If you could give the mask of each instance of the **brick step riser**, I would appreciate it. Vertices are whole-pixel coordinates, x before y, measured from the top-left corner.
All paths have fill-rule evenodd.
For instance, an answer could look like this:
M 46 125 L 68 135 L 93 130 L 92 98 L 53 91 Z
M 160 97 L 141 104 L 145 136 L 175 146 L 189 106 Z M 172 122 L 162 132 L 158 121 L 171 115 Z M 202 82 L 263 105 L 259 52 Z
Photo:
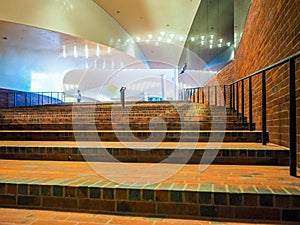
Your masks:
M 110 113 L 112 112 L 104 113 L 87 112 L 73 113 L 69 113 L 67 114 L 59 112 L 47 113 L 33 113 L 25 112 L 21 114 L 19 113 L 7 113 L 3 115 L 0 116 L 0 120 L 22 118 L 22 119 L 26 119 L 34 117 L 38 118 L 53 117 L 64 117 L 69 118 L 84 117 L 103 118 L 110 117 L 113 115 L 115 117 L 124 117 L 135 118 L 144 117 L 148 118 L 159 117 L 167 118 L 176 117 L 180 118 L 180 114 L 181 116 L 182 117 L 209 117 L 216 118 L 220 117 L 224 118 L 229 117 L 241 118 L 241 115 L 238 115 L 234 113 L 226 113 L 228 114 L 220 113 L 191 113 L 193 114 L 183 113 L 179 114 L 177 113 L 163 113 L 165 112 L 160 113 L 156 112 L 150 113 L 149 112 L 127 113 L 116 112 Z M 247 118 L 246 116 L 243 118 Z
M 119 115 L 175 115 L 179 115 L 177 114 L 184 115 L 226 115 L 239 116 L 242 114 L 231 111 L 213 111 L 197 110 L 192 111 L 187 109 L 183 110 L 160 110 L 158 109 L 148 110 L 137 109 L 133 111 L 116 110 L 112 110 L 115 115 L 121 114 Z M 28 116 L 28 112 L 31 115 L 53 115 L 51 114 L 58 115 L 69 115 L 67 116 L 76 115 L 87 115 L 91 114 L 96 115 L 111 115 L 112 111 L 110 110 L 105 111 L 93 110 L 87 110 L 81 109 L 77 111 L 76 110 L 70 111 L 57 110 L 49 111 L 32 111 L 28 110 L 20 111 L 4 111 L 0 109 L 0 118 L 7 116 L 15 115 L 24 116 Z
M 256 220 L 268 222 L 300 221 L 299 215 L 300 209 L 298 201 L 300 196 L 287 194 L 239 193 L 214 192 L 209 189 L 203 191 L 199 190 L 184 191 L 164 190 L 145 188 L 137 188 L 131 187 L 117 188 L 106 186 L 94 186 L 78 185 L 80 186 L 46 184 L 33 182 L 28 184 L 25 183 L 19 184 L 9 181 L 5 183 L 0 183 L 0 207 L 47 209 L 98 213 L 100 212 L 118 214 L 163 217 L 192 218 L 197 219 L 210 219 Z
M 81 132 L 79 131 L 71 132 L 20 132 L 16 131 L 12 132 L 8 132 L 2 131 L 1 133 L 0 140 L 20 140 L 43 141 L 107 141 L 111 141 L 118 142 L 120 138 L 122 142 L 126 142 L 147 141 L 147 138 L 149 137 L 151 132 L 122 132 L 115 134 L 115 132 Z M 185 142 L 206 142 L 210 141 L 215 142 L 259 142 L 261 141 L 261 132 L 256 132 L 246 133 L 242 131 L 240 132 L 220 132 L 214 132 L 213 136 L 209 131 L 205 132 L 191 134 L 190 132 L 185 133 L 184 131 L 176 133 L 176 131 L 172 132 L 168 131 L 166 133 L 162 132 L 152 132 L 153 138 L 148 141 L 157 142 L 176 142 L 180 141 Z
M 154 163 L 160 163 L 172 154 L 179 154 L 178 161 L 174 160 L 173 163 L 183 163 L 180 156 L 187 154 L 189 154 L 189 160 L 185 163 L 192 164 L 199 164 L 205 151 L 212 151 L 209 149 L 202 150 L 202 149 L 191 150 L 183 149 L 176 149 L 176 153 L 174 153 L 174 149 L 134 149 L 136 150 L 125 148 L 94 148 L 82 147 L 81 149 L 64 147 L 0 147 L 0 158 L 7 159 L 30 160 L 46 160 L 69 161 L 97 161 L 99 162 L 108 161 L 108 158 L 103 155 L 106 154 L 110 154 L 116 159 L 122 162 Z M 212 162 L 213 164 L 246 165 L 272 165 L 289 166 L 289 150 L 266 150 L 226 149 L 219 149 L 217 155 Z
M 192 106 L 193 107 L 197 109 L 224 109 L 224 106 L 220 106 L 210 105 L 192 102 L 180 102 L 176 101 L 178 102 L 138 102 L 132 103 L 130 102 L 126 102 L 125 107 L 125 108 L 122 107 L 120 103 L 93 103 L 67 104 L 69 103 L 60 104 L 54 105 L 56 104 L 39 106 L 25 107 L 17 107 L 16 110 L 21 111 L 25 109 L 26 110 L 30 109 L 31 111 L 42 110 L 55 110 L 57 109 L 65 111 L 70 111 L 70 110 L 79 108 L 80 109 L 87 109 L 91 108 L 92 109 L 105 110 L 109 109 L 113 107 L 118 109 L 127 110 L 138 108 L 141 109 L 151 109 L 155 108 L 162 109 L 169 109 L 175 108 L 182 109 L 187 108 Z M 9 109 L 2 108 L 4 109 L 1 110 L 5 110 L 9 111 Z
M 27 107 L 22 108 L 6 109 L 0 109 L 0 118 L 5 115 L 7 116 L 11 114 L 25 115 L 32 114 L 37 115 L 42 114 L 49 115 L 53 114 L 57 115 L 62 114 L 66 115 L 79 114 L 111 114 L 112 109 L 114 113 L 127 114 L 144 114 L 142 113 L 160 115 L 164 114 L 175 115 L 179 113 L 182 115 L 186 113 L 192 115 L 197 114 L 201 115 L 205 114 L 220 115 L 241 115 L 240 113 L 238 114 L 230 109 L 225 109 L 222 107 L 195 107 L 191 108 L 189 105 L 186 107 L 177 107 L 166 105 L 159 106 L 161 105 L 153 104 L 155 105 L 144 107 L 123 108 L 121 107 L 109 107 L 101 108 L 93 106 L 76 106 L 72 107 L 67 105 L 60 105 L 59 107 L 51 106 Z
M 129 126 L 131 130 L 149 130 L 149 124 L 147 123 L 113 124 L 109 123 L 105 124 L 74 124 L 71 123 L 67 124 L 18 124 L 14 125 L 10 124 L 0 125 L 0 130 L 96 130 L 94 129 L 101 130 L 113 130 L 117 128 L 117 130 L 126 130 Z M 172 123 L 166 124 L 167 130 L 211 130 L 212 123 L 207 122 L 202 122 L 196 125 L 194 122 L 190 123 L 186 122 L 187 123 Z M 249 129 L 249 124 L 239 123 L 226 123 L 226 130 L 245 130 Z M 152 129 L 158 129 L 163 128 L 165 124 L 151 124 Z M 221 126 L 223 129 L 224 124 L 213 123 L 213 128 L 217 128 Z
M 178 114 L 185 115 L 183 114 L 192 115 L 198 114 L 201 115 L 207 114 L 214 115 L 241 115 L 240 113 L 238 114 L 236 112 L 230 111 L 213 111 L 197 110 L 192 111 L 187 109 L 183 110 L 166 110 L 154 109 L 150 110 L 136 109 L 133 111 L 125 111 L 121 110 L 113 109 L 113 113 L 116 114 L 122 114 L 120 115 L 129 114 L 133 114 L 131 115 L 138 114 L 148 114 L 161 115 L 165 114 L 170 115 Z M 107 115 L 112 113 L 112 111 L 110 110 L 103 111 L 97 110 L 85 110 L 85 109 L 69 111 L 65 111 L 57 109 L 58 110 L 36 111 L 29 111 L 31 110 L 23 111 L 5 111 L 0 109 L 0 113 L 1 117 L 0 118 L 4 116 L 4 115 L 9 116 L 14 114 L 27 116 L 26 115 L 26 113 L 29 113 L 33 115 L 49 115 L 53 114 L 58 115 L 62 114 L 65 115 L 79 114 L 77 115 L 92 114 L 100 114 Z
M 9 119 L 1 120 L 1 124 L 16 124 L 41 123 L 43 124 L 56 123 L 106 123 L 111 122 L 111 117 L 105 117 L 97 118 L 90 116 L 92 117 L 45 117 L 41 118 L 35 117 L 25 118 L 27 119 L 19 118 L 17 117 L 13 119 Z M 209 121 L 218 122 L 242 122 L 246 123 L 247 119 L 245 117 L 243 122 L 240 118 L 232 117 L 215 117 L 211 119 L 210 117 L 183 117 L 185 118 L 168 117 L 160 118 L 165 120 L 163 121 L 170 122 L 187 122 L 191 121 L 202 122 L 211 122 Z M 152 118 L 139 117 L 137 118 L 129 118 L 129 122 L 133 123 L 150 122 Z M 128 118 L 120 117 L 113 117 L 113 121 L 123 122 L 128 122 Z
M 113 111 L 114 115 L 169 115 L 179 115 L 177 114 L 186 115 L 192 115 L 190 116 L 197 115 L 225 115 L 240 116 L 241 114 L 237 114 L 236 112 L 228 111 L 198 111 L 180 110 L 176 110 L 172 111 L 168 110 L 162 110 L 154 109 L 152 110 L 144 110 L 146 111 L 141 110 L 129 111 L 115 110 Z M 22 116 L 28 116 L 28 112 L 31 115 L 37 115 L 35 116 L 43 115 L 50 116 L 54 114 L 55 115 L 65 115 L 69 116 L 74 115 L 87 115 L 91 114 L 96 115 L 111 115 L 112 111 L 111 110 L 103 111 L 92 110 L 90 111 L 87 110 L 73 111 L 68 112 L 55 110 L 51 111 L 35 111 L 31 112 L 30 110 L 26 111 L 7 111 L 5 112 L 0 110 L 1 115 L 0 118 L 5 117 L 17 115 Z

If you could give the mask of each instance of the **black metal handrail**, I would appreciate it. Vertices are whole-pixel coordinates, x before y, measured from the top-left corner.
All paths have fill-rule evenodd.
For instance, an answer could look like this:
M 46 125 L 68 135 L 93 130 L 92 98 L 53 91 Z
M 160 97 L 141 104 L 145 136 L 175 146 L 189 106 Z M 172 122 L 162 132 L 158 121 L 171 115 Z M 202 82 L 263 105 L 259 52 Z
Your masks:
M 238 86 L 239 82 L 243 82 L 247 79 L 249 79 L 249 90 L 251 90 L 251 93 L 249 91 L 249 97 L 251 95 L 251 102 L 249 101 L 249 117 L 251 119 L 250 124 L 250 128 L 252 123 L 252 85 L 251 80 L 253 76 L 261 75 L 262 81 L 262 140 L 262 144 L 266 146 L 267 140 L 267 116 L 266 111 L 267 107 L 266 96 L 266 72 L 272 69 L 282 65 L 289 62 L 289 76 L 290 80 L 289 85 L 290 104 L 289 111 L 289 118 L 290 142 L 289 140 L 290 146 L 290 176 L 297 176 L 297 131 L 296 108 L 296 82 L 295 75 L 296 77 L 295 66 L 295 59 L 300 57 L 300 51 L 294 54 L 273 64 L 247 76 L 236 81 L 232 85 Z M 239 109 L 237 106 L 237 113 Z M 241 97 L 244 98 L 244 96 Z
M 65 102 L 65 93 L 63 92 L 28 92 L 13 90 L 8 90 L 0 92 L 0 98 L 2 99 L 2 103 L 0 107 L 10 107 L 29 106 L 43 105 L 50 104 L 60 104 Z
M 223 85 L 224 91 L 224 103 L 226 107 L 226 91 L 229 86 L 229 107 L 239 115 L 240 115 L 239 108 L 240 108 L 239 103 L 240 103 L 239 98 L 241 98 L 241 115 L 243 119 L 245 115 L 245 103 L 244 99 L 245 95 L 244 90 L 244 82 L 248 79 L 249 93 L 249 105 L 248 103 L 249 111 L 249 129 L 253 131 L 253 118 L 252 111 L 253 113 L 252 84 L 252 78 L 259 75 L 261 76 L 262 93 L 261 100 L 261 109 L 262 137 L 262 144 L 266 146 L 268 138 L 267 131 L 267 110 L 266 81 L 266 72 L 272 69 L 280 66 L 284 64 L 289 63 L 289 76 L 290 80 L 289 85 L 290 104 L 289 111 L 289 124 L 290 141 L 289 139 L 290 147 L 290 176 L 297 176 L 297 136 L 296 103 L 296 80 L 295 59 L 300 57 L 300 52 L 298 52 L 273 64 L 238 80 L 228 85 Z M 208 91 L 207 96 L 208 100 L 207 103 L 210 104 L 210 86 L 206 87 L 201 87 L 196 88 L 186 89 L 187 95 L 186 99 L 191 100 L 192 94 L 197 92 L 202 92 L 206 88 Z M 239 90 L 239 86 L 241 83 L 241 93 Z M 199 103 L 205 103 L 203 99 L 202 102 L 198 101 Z M 215 105 L 217 102 L 215 99 Z

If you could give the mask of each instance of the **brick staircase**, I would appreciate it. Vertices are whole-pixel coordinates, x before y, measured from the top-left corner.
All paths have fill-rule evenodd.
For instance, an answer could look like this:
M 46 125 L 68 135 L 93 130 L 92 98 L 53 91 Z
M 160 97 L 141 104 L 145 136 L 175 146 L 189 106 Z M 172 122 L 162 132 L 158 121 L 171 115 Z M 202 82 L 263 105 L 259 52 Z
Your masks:
M 38 107 L 28 107 L 9 109 L 0 109 L 0 153 L 4 172 L 0 172 L 0 206 L 11 207 L 22 207 L 79 211 L 115 213 L 120 214 L 196 218 L 232 219 L 230 220 L 300 221 L 300 208 L 300 180 L 283 174 L 287 169 L 289 153 L 288 148 L 271 144 L 264 146 L 260 145 L 261 131 L 248 131 L 247 118 L 243 118 L 235 112 L 222 107 L 186 102 L 157 102 L 153 103 L 141 102 L 134 104 L 128 103 L 124 109 L 119 104 L 101 103 L 90 103 L 55 105 Z M 95 173 L 91 168 L 102 168 L 102 174 Z M 164 178 L 169 170 L 175 172 Z M 125 169 L 122 165 L 128 165 L 130 173 Z M 155 165 L 161 167 L 156 172 Z M 267 174 L 259 173 L 263 169 Z M 205 165 L 212 161 L 213 165 Z M 125 182 L 117 182 L 120 178 Z M 145 169 L 146 173 L 141 175 Z

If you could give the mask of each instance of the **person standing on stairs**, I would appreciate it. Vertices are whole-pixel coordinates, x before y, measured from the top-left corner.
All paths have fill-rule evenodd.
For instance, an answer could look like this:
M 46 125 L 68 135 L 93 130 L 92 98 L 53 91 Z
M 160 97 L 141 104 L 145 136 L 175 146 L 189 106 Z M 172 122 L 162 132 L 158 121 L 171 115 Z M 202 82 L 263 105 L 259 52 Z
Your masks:
M 79 89 L 77 92 L 77 102 L 79 103 L 81 100 L 81 93 Z

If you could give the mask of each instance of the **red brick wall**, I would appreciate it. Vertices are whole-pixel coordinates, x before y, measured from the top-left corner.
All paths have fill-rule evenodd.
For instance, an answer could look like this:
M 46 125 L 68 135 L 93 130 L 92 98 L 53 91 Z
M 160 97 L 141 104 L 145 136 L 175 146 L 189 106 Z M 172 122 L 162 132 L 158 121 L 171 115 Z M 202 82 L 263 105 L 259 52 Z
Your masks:
M 241 78 L 272 64 L 297 52 L 300 50 L 300 2 L 297 0 L 253 0 L 251 5 L 243 34 L 239 45 L 236 51 L 235 59 L 215 77 L 220 83 L 227 84 L 234 80 Z M 268 71 L 266 75 L 267 85 L 267 127 L 271 142 L 289 147 L 289 86 L 288 63 L 275 69 Z M 252 82 L 253 84 L 253 117 L 257 129 L 261 129 L 261 77 L 255 77 Z M 300 128 L 300 59 L 296 59 L 297 93 L 297 127 Z M 246 115 L 248 115 L 248 80 L 245 83 L 245 105 Z M 297 133 L 298 151 L 298 168 L 300 168 L 300 130 L 299 128 Z M 214 83 L 211 80 L 209 84 Z

